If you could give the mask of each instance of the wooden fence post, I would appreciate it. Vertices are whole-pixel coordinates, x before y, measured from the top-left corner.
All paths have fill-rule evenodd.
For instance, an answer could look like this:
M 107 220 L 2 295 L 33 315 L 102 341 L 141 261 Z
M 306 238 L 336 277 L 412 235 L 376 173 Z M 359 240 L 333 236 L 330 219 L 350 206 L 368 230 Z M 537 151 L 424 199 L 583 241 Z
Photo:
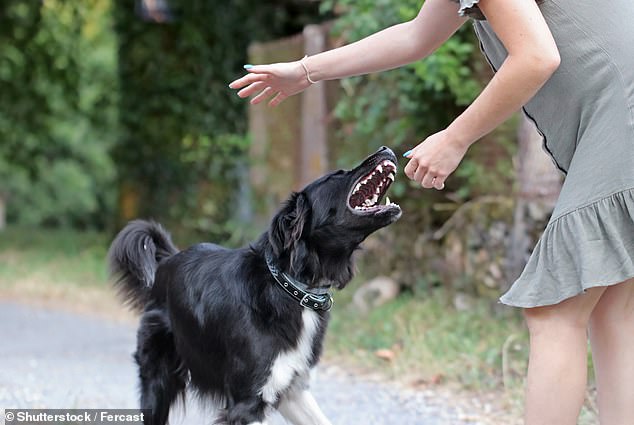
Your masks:
M 249 130 L 251 138 L 250 161 L 250 183 L 255 202 L 253 206 L 256 223 L 262 224 L 288 195 L 291 190 L 300 190 L 307 184 L 323 174 L 329 169 L 328 144 L 329 135 L 327 82 L 319 82 L 306 89 L 302 94 L 288 98 L 277 108 L 269 108 L 266 103 L 249 107 Z M 265 43 L 253 43 L 249 49 L 249 59 L 251 63 L 256 64 L 293 61 L 301 59 L 305 55 L 313 55 L 328 49 L 328 27 L 323 25 L 310 25 L 305 27 L 303 33 L 295 36 Z
M 302 101 L 300 96 L 292 96 L 275 108 L 268 107 L 267 102 L 249 106 L 249 130 L 251 141 L 249 170 L 255 223 L 259 228 L 268 221 L 271 215 L 288 196 L 291 190 L 298 189 L 298 165 L 301 161 L 300 147 L 301 133 L 301 115 Z M 249 62 L 255 64 L 261 64 L 292 61 L 302 57 L 304 50 L 303 35 L 300 35 L 264 43 L 253 43 L 249 48 Z
M 301 133 L 299 170 L 297 174 L 299 186 L 302 187 L 326 172 L 328 168 L 328 157 L 327 104 L 326 86 L 325 82 L 318 82 L 304 91 L 302 98 Z M 326 50 L 326 35 L 322 26 L 318 25 L 310 25 L 305 27 L 303 33 L 305 54 L 310 56 Z

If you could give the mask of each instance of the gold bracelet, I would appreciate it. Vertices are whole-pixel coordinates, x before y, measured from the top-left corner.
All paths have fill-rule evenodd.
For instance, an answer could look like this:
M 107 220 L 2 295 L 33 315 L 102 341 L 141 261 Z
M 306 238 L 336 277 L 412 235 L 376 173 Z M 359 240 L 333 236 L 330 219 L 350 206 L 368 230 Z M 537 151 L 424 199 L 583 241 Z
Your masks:
M 300 65 L 301 64 L 305 71 L 306 77 L 308 81 L 312 84 L 314 84 L 317 82 L 313 80 L 312 80 L 310 76 L 310 72 L 309 72 L 308 68 L 304 62 L 304 60 L 308 58 L 308 55 L 304 56 L 300 61 Z

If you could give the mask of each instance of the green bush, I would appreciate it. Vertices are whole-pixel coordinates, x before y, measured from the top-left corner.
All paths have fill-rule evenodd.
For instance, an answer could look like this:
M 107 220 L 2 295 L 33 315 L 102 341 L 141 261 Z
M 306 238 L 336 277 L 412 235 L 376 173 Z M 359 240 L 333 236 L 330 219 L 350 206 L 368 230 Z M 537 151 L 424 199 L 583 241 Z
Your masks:
M 0 189 L 0 194 L 8 199 L 8 221 L 30 224 L 102 225 L 101 211 L 111 209 L 113 197 L 112 184 L 114 176 L 114 167 L 107 153 L 114 139 L 116 88 L 114 38 L 107 28 L 110 23 L 109 0 L 90 0 L 86 2 L 9 0 L 0 4 L 0 86 Z
M 342 82 L 345 94 L 337 104 L 336 115 L 344 124 L 346 140 L 350 140 L 351 144 L 374 148 L 386 143 L 402 151 L 412 148 L 412 140 L 420 139 L 447 126 L 476 96 L 481 86 L 473 73 L 475 45 L 472 32 L 467 28 L 463 28 L 434 54 L 425 60 L 416 62 L 398 69 L 363 77 L 346 79 Z M 399 1 L 395 0 L 331 0 L 323 2 L 322 7 L 324 11 L 345 10 L 334 25 L 334 32 L 348 42 L 357 40 L 381 29 L 414 18 L 419 11 L 420 0 Z
M 467 23 L 432 55 L 424 60 L 391 71 L 342 80 L 343 95 L 336 105 L 335 114 L 339 121 L 338 139 L 344 141 L 335 147 L 335 157 L 343 163 L 350 163 L 382 145 L 389 145 L 399 156 L 432 134 L 446 128 L 475 98 L 488 79 L 488 66 L 481 55 L 471 26 Z M 452 267 L 447 260 L 451 255 L 446 241 L 433 236 L 465 202 L 477 202 L 477 198 L 500 195 L 508 196 L 513 186 L 513 170 L 511 156 L 514 150 L 513 123 L 496 132 L 485 142 L 478 143 L 471 148 L 458 169 L 448 180 L 444 191 L 424 190 L 401 174 L 390 191 L 390 198 L 402 206 L 405 213 L 398 223 L 376 236 L 378 243 L 370 244 L 365 253 L 370 260 L 364 263 L 364 270 L 369 274 L 389 274 L 413 290 L 422 290 L 426 295 L 432 286 L 444 285 L 450 288 L 455 284 L 454 275 L 448 272 Z M 418 0 L 329 0 L 322 3 L 323 11 L 338 11 L 340 15 L 333 28 L 335 35 L 347 42 L 352 42 L 386 27 L 412 19 L 417 15 L 422 3 Z M 478 228 L 490 226 L 492 219 L 479 215 Z M 461 240 L 459 248 L 463 253 L 470 248 L 469 241 Z M 470 281 L 462 286 L 470 289 L 478 286 L 476 280 L 469 276 Z M 465 228 L 453 226 L 452 232 L 462 234 Z M 467 228 L 475 226 L 475 222 L 459 224 Z
M 249 43 L 254 40 L 265 40 L 299 30 L 309 17 L 319 17 L 317 7 L 310 2 L 287 1 L 270 4 L 254 0 L 222 1 L 206 1 L 189 0 L 175 3 L 172 22 L 161 23 L 142 20 L 126 2 L 116 2 L 116 26 L 119 42 L 122 134 L 113 152 L 119 169 L 119 185 L 125 199 L 134 199 L 131 210 L 121 210 L 122 220 L 139 216 L 151 216 L 166 222 L 177 231 L 202 234 L 209 239 L 239 241 L 246 223 L 232 211 L 247 208 L 239 202 L 246 202 L 243 191 L 247 142 L 242 135 L 247 131 L 246 104 L 226 85 L 242 73 Z

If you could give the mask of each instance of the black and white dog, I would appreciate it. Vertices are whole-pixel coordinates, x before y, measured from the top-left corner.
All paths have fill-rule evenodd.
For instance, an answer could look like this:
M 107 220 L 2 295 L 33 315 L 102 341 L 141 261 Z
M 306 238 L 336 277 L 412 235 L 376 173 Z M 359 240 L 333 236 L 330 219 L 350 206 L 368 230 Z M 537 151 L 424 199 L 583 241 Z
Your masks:
M 318 361 L 332 303 L 329 288 L 343 288 L 353 277 L 352 255 L 364 239 L 373 232 L 396 221 L 401 215 L 401 207 L 386 200 L 384 205 L 379 204 L 396 174 L 396 157 L 390 149 L 383 147 L 351 171 L 338 171 L 325 175 L 291 196 L 273 219 L 269 229 L 255 242 L 241 249 L 228 249 L 209 243 L 202 243 L 179 252 L 164 229 L 157 223 L 138 220 L 128 224 L 113 241 L 108 254 L 111 272 L 117 279 L 117 285 L 129 303 L 143 311 L 135 356 L 139 368 L 142 409 L 147 409 L 145 425 L 165 425 L 170 407 L 189 385 L 201 396 L 213 400 L 222 411 L 216 423 L 235 425 L 264 425 L 270 409 L 278 409 L 286 419 L 297 425 L 330 425 L 308 390 L 309 373 Z

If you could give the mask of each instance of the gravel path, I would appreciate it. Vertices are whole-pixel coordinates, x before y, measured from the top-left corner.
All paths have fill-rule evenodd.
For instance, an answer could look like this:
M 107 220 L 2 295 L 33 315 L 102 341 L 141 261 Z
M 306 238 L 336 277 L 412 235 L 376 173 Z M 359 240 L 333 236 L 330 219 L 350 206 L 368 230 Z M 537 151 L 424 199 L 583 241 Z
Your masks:
M 135 327 L 133 326 L 56 310 L 51 310 L 0 301 L 0 408 L 137 408 L 136 371 L 131 355 L 135 345 Z M 334 425 L 462 425 L 479 423 L 458 418 L 459 413 L 445 396 L 438 399 L 431 393 L 400 389 L 351 375 L 333 366 L 322 365 L 312 386 L 314 395 Z M 211 423 L 211 416 L 195 405 L 188 405 L 186 417 L 177 416 L 172 419 L 172 425 L 181 424 L 205 425 Z M 277 415 L 269 424 L 280 425 L 287 423 Z

